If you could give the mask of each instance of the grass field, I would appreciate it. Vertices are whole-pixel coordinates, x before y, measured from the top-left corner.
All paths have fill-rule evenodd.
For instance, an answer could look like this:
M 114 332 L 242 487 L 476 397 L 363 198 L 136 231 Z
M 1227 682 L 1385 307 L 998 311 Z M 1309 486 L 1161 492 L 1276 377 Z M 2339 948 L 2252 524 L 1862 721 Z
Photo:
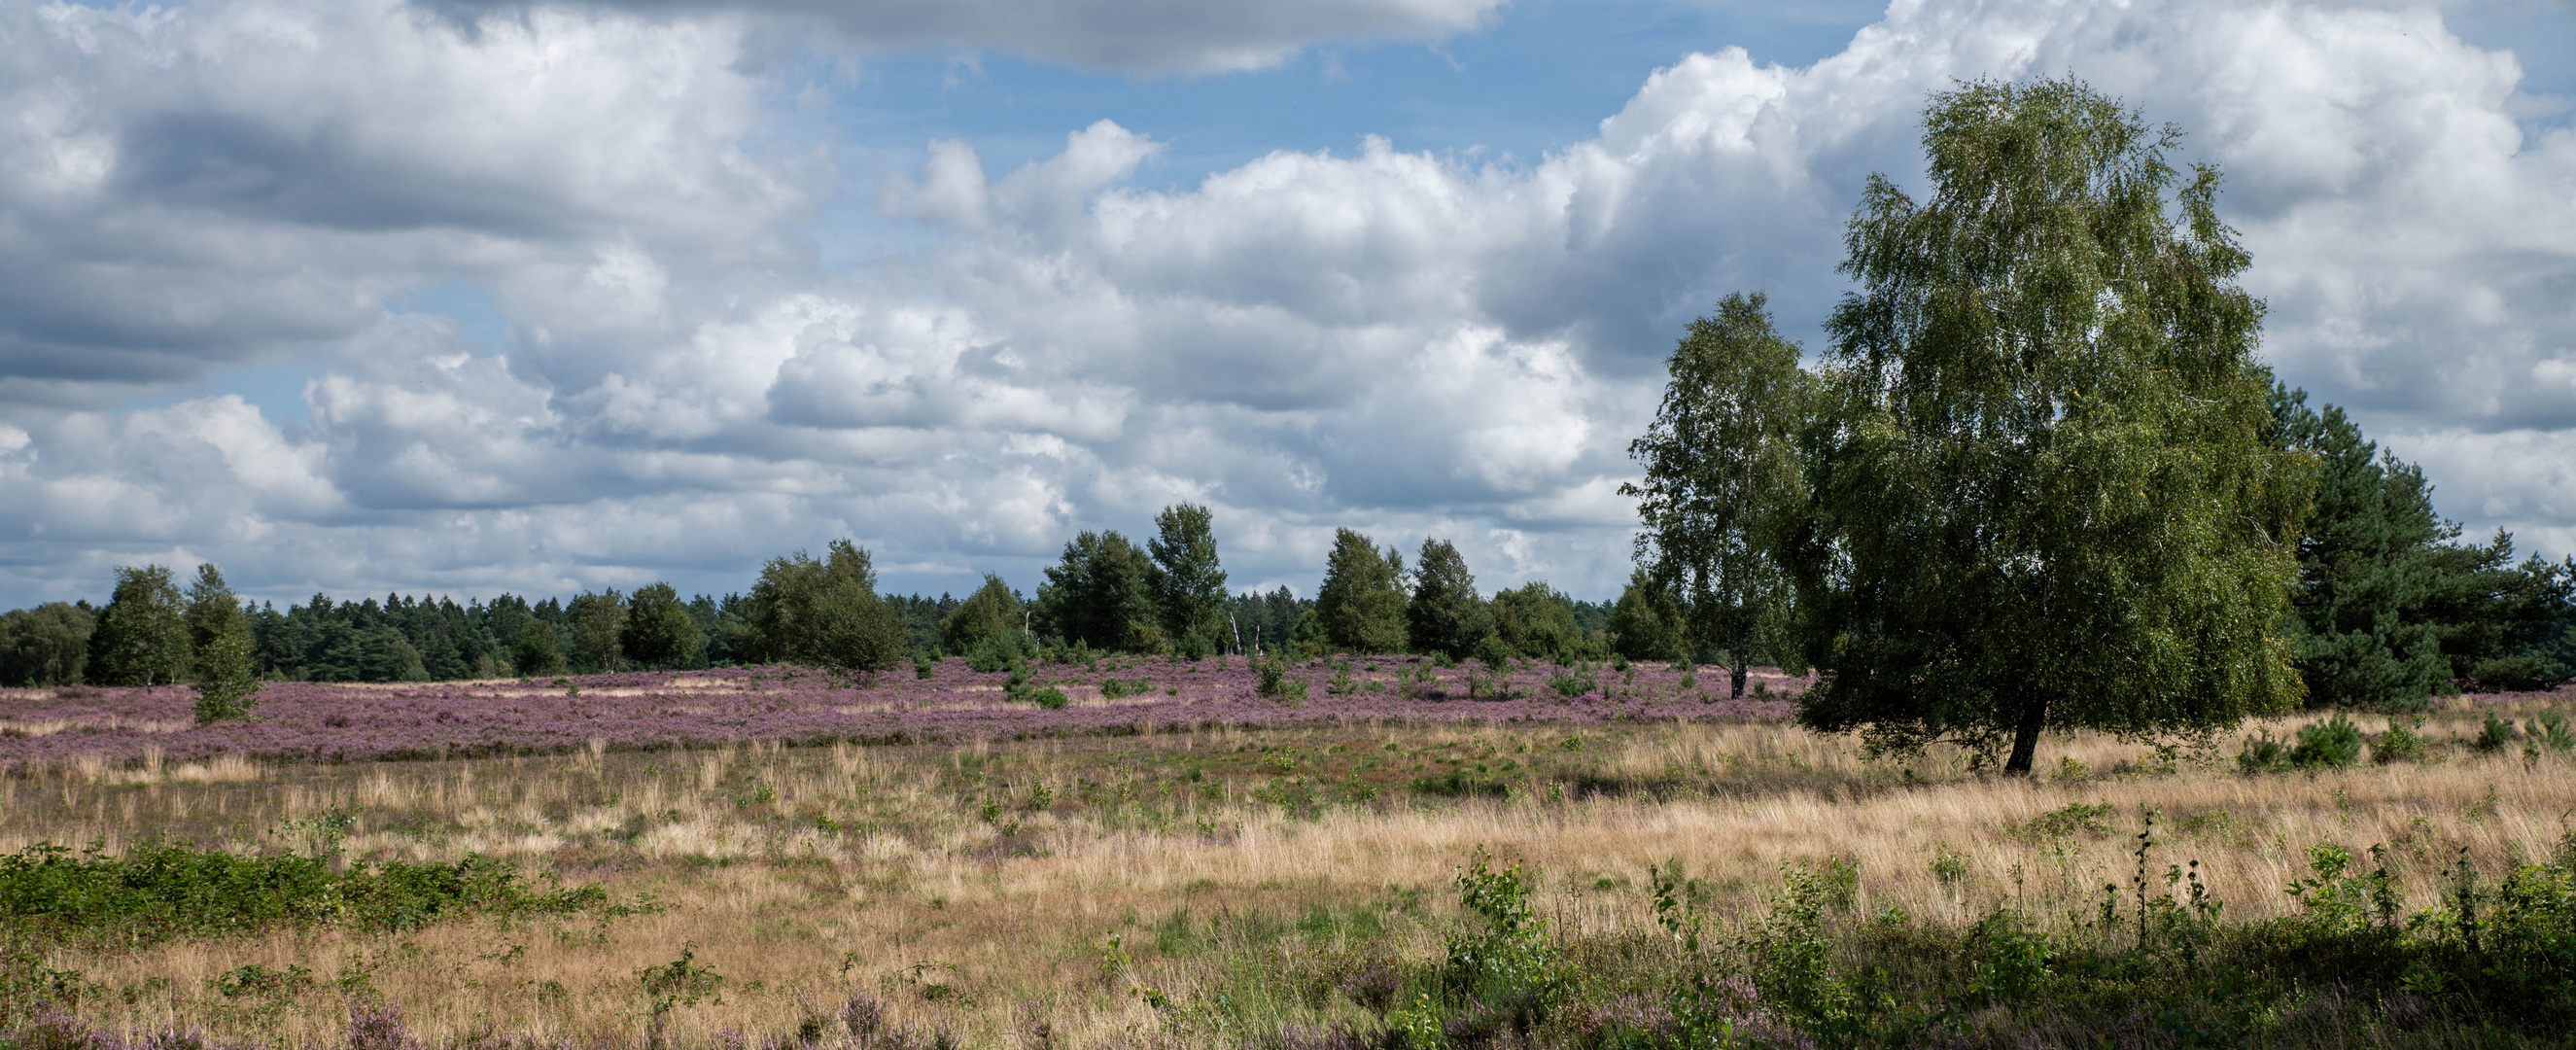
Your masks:
M 339 1046 L 384 1037 L 392 1017 L 426 1045 L 1300 1046 L 1909 1044 L 2042 1045 L 2194 1045 L 2206 1024 L 2149 1023 L 2165 933 L 2186 953 L 2257 952 L 2292 931 L 2326 930 L 2313 888 L 2318 846 L 2339 846 L 2386 876 L 2366 886 L 2399 910 L 2344 932 L 2434 946 L 2465 862 L 2488 879 L 2559 856 L 2576 806 L 2576 759 L 2536 741 L 2481 751 L 2470 744 L 2491 712 L 2524 721 L 2576 698 L 2545 695 L 2449 704 L 2420 726 L 2422 759 L 2311 772 L 2242 773 L 2236 737 L 2164 751 L 2091 737 L 2046 740 L 2035 781 L 2001 780 L 1952 752 L 1875 759 L 1782 722 L 1640 717 L 1511 722 L 1372 720 L 893 744 L 691 746 L 401 762 L 285 763 L 226 758 L 24 761 L 0 782 L 0 852 L 56 843 L 121 858 L 179 842 L 247 857 L 312 856 L 343 872 L 497 859 L 516 866 L 528 898 L 462 895 L 427 919 L 360 921 L 345 887 L 293 915 L 217 931 L 51 915 L 21 900 L 9 934 L 12 1021 L 22 1042 L 198 1031 L 211 1043 Z M 2493 997 L 2454 1009 L 2437 967 L 2347 986 L 2314 978 L 2314 943 L 2273 952 L 2293 974 L 2201 1012 L 2237 1026 L 2210 1039 L 2291 1045 L 2546 1045 L 2549 1021 L 2489 1015 Z M 1931 1020 L 1857 1022 L 1872 995 L 1946 1003 Z M 2085 974 L 2146 966 L 2109 1000 Z M 1686 1006 L 1729 1002 L 1719 1036 Z M 1949 979 L 1945 953 L 2026 963 L 1977 963 Z M 2195 883 L 2223 908 L 2186 912 Z M 2245 727 L 2290 737 L 2296 721 Z

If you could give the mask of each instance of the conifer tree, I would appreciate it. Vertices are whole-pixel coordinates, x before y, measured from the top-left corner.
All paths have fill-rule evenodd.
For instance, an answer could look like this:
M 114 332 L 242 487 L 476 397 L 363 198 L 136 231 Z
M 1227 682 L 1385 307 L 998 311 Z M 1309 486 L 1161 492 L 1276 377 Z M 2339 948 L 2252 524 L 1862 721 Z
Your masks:
M 1426 539 L 1416 560 L 1414 590 L 1406 608 L 1409 639 L 1414 651 L 1464 658 L 1486 637 L 1494 633 L 1491 610 L 1478 593 L 1473 576 L 1455 546 L 1446 540 Z

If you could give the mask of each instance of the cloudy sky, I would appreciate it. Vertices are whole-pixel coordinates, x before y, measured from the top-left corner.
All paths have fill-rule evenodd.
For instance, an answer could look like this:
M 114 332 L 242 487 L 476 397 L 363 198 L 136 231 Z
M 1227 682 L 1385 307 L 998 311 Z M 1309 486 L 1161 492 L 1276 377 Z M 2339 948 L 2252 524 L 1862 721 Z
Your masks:
M 2186 132 L 2186 151 L 2226 171 L 2222 209 L 2253 251 L 2271 363 L 2428 471 L 2445 514 L 2555 557 L 2576 551 L 2576 13 L 2569 0 L 2399 5 L 2180 0 L 1778 4 L 1740 0 L 849 0 L 202 0 L 159 6 L 0 2 L 0 607 L 104 593 L 115 564 L 218 562 L 245 593 L 557 593 L 670 579 L 687 592 L 741 590 L 764 557 L 848 535 L 872 550 L 891 590 L 962 590 L 990 570 L 1027 589 L 1075 530 L 1146 532 L 1159 506 L 1210 503 L 1234 585 L 1312 587 L 1335 525 L 1414 548 L 1427 534 L 1458 540 L 1486 588 L 1542 577 L 1581 597 L 1608 597 L 1624 577 L 1632 511 L 1615 493 L 1680 328 L 1729 290 L 1768 290 L 1784 328 L 1808 342 L 1836 294 L 1840 228 L 1870 171 L 1918 181 L 1915 120 L 1928 94 L 1962 78 L 2076 74 Z

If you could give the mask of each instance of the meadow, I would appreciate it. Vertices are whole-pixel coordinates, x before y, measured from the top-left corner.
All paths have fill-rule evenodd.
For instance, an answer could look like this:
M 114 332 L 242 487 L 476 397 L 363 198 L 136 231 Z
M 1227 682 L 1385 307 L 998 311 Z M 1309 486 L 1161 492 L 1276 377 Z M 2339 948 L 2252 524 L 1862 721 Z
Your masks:
M 2269 721 L 2193 747 L 2050 737 L 2039 778 L 2006 779 L 1956 750 L 1874 757 L 1786 721 L 1799 679 L 1757 674 L 1758 696 L 1724 700 L 1722 675 L 1656 666 L 1444 668 L 1402 657 L 1296 665 L 1093 658 L 977 672 L 958 660 L 857 681 L 780 668 L 410 686 L 270 685 L 254 724 L 193 727 L 181 690 L 27 690 L 0 696 L 0 912 L 8 913 L 0 1020 L 20 1046 L 1106 1046 L 2555 1045 L 2566 1019 L 2568 938 L 2576 795 L 2560 693 L 2454 698 L 2417 723 L 2357 716 L 2363 750 L 2301 767 L 2249 769 L 2244 738 L 2294 740 L 2320 716 Z

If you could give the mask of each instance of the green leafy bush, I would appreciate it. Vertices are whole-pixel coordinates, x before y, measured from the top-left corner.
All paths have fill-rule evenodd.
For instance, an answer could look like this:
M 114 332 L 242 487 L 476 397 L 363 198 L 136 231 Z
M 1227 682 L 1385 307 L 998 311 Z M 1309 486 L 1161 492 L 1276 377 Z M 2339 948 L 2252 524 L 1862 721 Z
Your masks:
M 2506 748 L 2519 737 L 2515 722 L 2499 717 L 2491 711 L 2485 714 L 2480 735 L 2472 740 L 2471 746 L 2481 752 L 2494 752 Z

